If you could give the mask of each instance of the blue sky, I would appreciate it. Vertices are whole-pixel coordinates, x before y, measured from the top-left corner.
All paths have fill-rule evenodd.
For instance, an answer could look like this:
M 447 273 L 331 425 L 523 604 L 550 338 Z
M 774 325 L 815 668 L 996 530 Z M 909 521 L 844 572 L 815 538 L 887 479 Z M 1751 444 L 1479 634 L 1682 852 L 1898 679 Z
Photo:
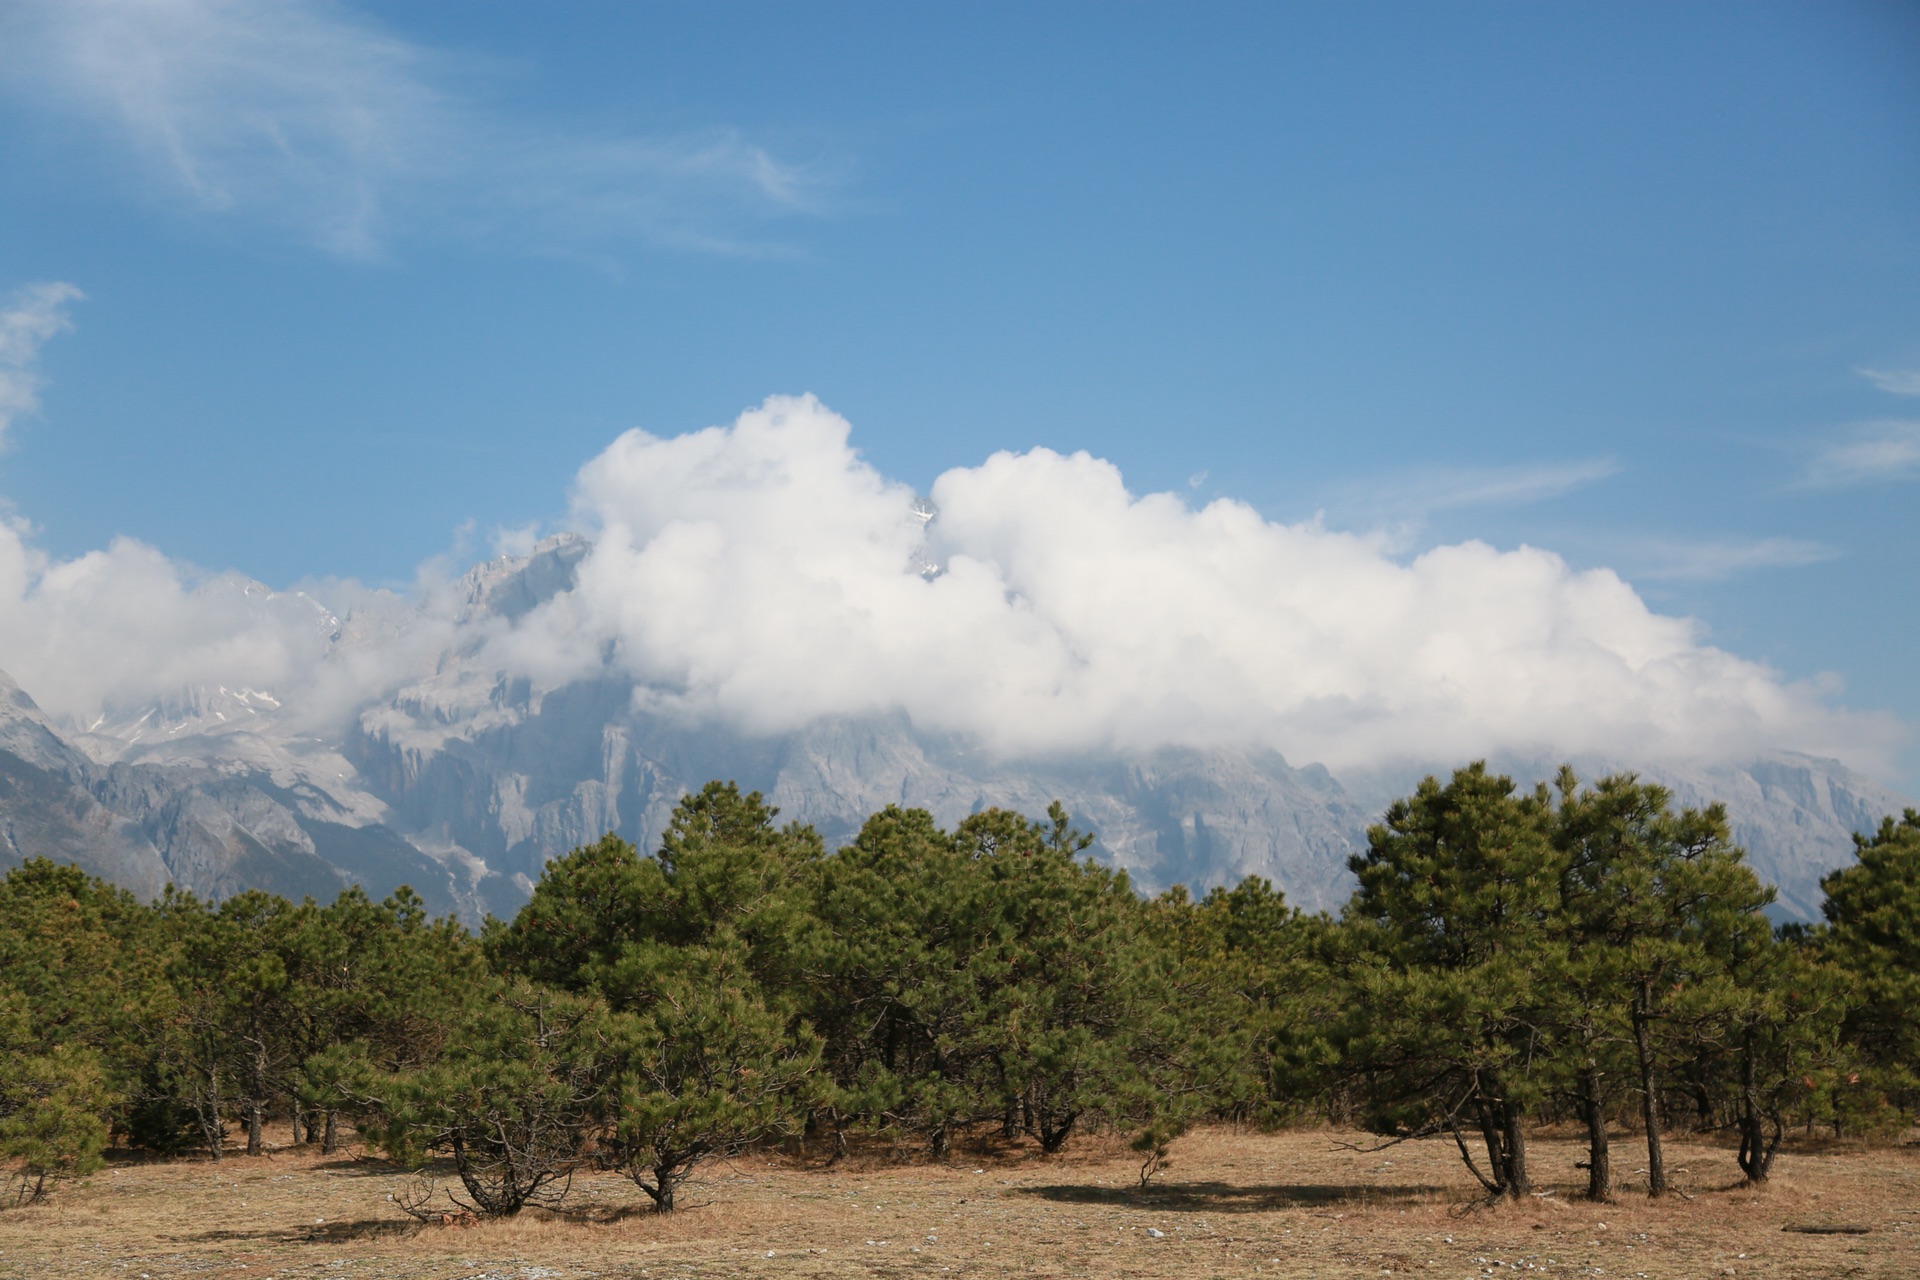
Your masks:
M 880 473 L 919 488 L 1002 449 L 1086 450 L 1119 466 L 1132 490 L 1244 499 L 1269 519 L 1379 534 L 1398 556 L 1472 538 L 1616 569 L 1658 612 L 1701 619 L 1710 642 L 1798 679 L 1837 673 L 1848 705 L 1920 722 L 1920 583 L 1920 10 L 1899 4 L 925 5 L 118 2 L 0 3 L 0 292 L 56 280 L 85 291 L 31 362 L 39 405 L 6 428 L 0 491 L 56 559 L 130 535 L 177 559 L 286 586 L 312 576 L 404 583 L 429 556 L 485 554 L 493 531 L 563 522 L 575 473 L 629 426 L 664 436 L 727 421 L 770 394 L 811 392 L 853 423 L 852 443 Z M 1909 749 L 1894 781 L 1920 794 L 1920 759 Z

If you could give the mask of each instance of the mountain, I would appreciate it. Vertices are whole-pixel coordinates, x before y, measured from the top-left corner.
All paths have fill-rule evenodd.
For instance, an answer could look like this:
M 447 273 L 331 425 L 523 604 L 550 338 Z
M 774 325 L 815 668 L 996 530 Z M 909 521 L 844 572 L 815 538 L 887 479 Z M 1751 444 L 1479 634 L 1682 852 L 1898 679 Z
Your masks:
M 72 863 L 147 896 L 157 893 L 169 878 L 169 869 L 135 823 L 96 800 L 89 788 L 102 771 L 87 757 L 62 739 L 23 690 L 0 672 L 0 863 L 14 864 L 39 853 Z
M 1040 815 L 1056 799 L 1098 840 L 1094 850 L 1152 891 L 1180 881 L 1196 889 L 1262 874 L 1306 909 L 1338 909 L 1352 887 L 1345 863 L 1385 804 L 1417 783 L 1423 768 L 1335 776 L 1317 765 L 1294 766 L 1272 750 L 1180 748 L 1039 760 L 1001 759 L 962 739 L 920 730 L 902 714 L 820 720 L 790 734 L 755 736 L 654 711 L 635 682 L 610 671 L 549 686 L 501 672 L 471 635 L 497 635 L 570 587 L 590 544 L 561 535 L 520 556 L 479 565 L 454 587 L 449 645 L 424 655 L 380 693 L 327 722 L 294 714 L 272 690 L 204 688 L 77 726 L 55 725 L 10 681 L 0 682 L 0 864 L 44 853 L 151 895 L 168 881 L 217 898 L 248 888 L 326 899 L 353 883 L 378 896 L 408 882 L 438 911 L 509 914 L 523 902 L 547 859 L 612 830 L 646 848 L 655 843 L 680 795 L 718 777 L 764 792 L 786 817 L 814 824 L 832 847 L 851 838 L 867 815 L 891 803 L 928 809 L 945 826 L 989 805 Z M 1722 800 L 1757 870 L 1778 885 L 1785 915 L 1817 916 L 1820 876 L 1851 857 L 1851 838 L 1906 802 L 1837 762 L 1773 751 L 1738 764 L 1645 770 L 1689 805 Z M 407 630 L 408 618 L 375 612 L 340 619 L 314 606 L 328 661 L 350 665 Z M 1524 783 L 1552 775 L 1557 759 L 1495 760 Z M 1574 760 L 1586 778 L 1621 768 L 1619 762 Z
M 229 752 L 212 751 L 205 736 L 176 738 L 207 751 L 202 761 L 187 755 L 165 762 L 109 762 L 88 754 L 63 737 L 12 680 L 0 672 L 0 868 L 38 855 L 68 862 L 150 898 L 169 883 L 218 899 L 255 887 L 291 897 L 330 899 L 350 884 L 362 884 L 377 898 L 409 882 L 440 912 L 462 908 L 440 867 L 397 833 L 334 799 L 265 751 L 234 750 L 251 745 L 238 738 L 217 739 Z

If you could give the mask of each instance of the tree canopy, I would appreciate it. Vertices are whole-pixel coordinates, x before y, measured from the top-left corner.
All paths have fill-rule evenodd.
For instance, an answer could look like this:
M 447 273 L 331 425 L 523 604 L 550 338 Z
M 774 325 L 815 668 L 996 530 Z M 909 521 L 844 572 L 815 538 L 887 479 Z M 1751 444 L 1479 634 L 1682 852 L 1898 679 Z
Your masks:
M 1764 915 L 1772 895 L 1747 866 L 1718 806 L 1677 809 L 1666 790 L 1624 773 L 1584 783 L 1569 770 L 1528 790 L 1476 762 L 1391 804 L 1350 861 L 1357 888 L 1338 917 L 1299 912 L 1264 879 L 1143 898 L 1059 804 L 1042 819 L 988 808 L 945 830 L 926 811 L 886 806 L 837 851 L 753 793 L 719 781 L 683 798 L 651 853 L 610 834 L 549 863 L 521 911 L 472 932 L 403 889 L 377 903 L 355 888 L 327 905 L 250 892 L 212 903 L 170 890 L 151 904 L 43 858 L 0 877 L 0 1150 L 14 1203 L 32 1202 L 97 1168 L 107 1148 L 260 1153 L 270 1124 L 331 1151 L 349 1134 L 424 1172 L 411 1211 L 499 1216 L 563 1201 L 578 1170 L 618 1170 L 661 1212 L 706 1162 L 763 1143 L 805 1139 L 833 1161 L 856 1139 L 942 1160 L 960 1143 L 1025 1144 L 1047 1157 L 1090 1131 L 1131 1136 L 1146 1180 L 1168 1166 L 1176 1138 L 1196 1120 L 1275 1124 L 1311 1116 L 1363 1127 L 1388 1143 L 1428 1136 L 1450 1141 L 1493 1197 L 1523 1196 L 1535 1183 L 1528 1134 L 1545 1122 L 1577 1123 L 1587 1134 L 1589 1196 L 1614 1196 L 1613 1135 L 1637 1129 L 1652 1195 L 1670 1188 L 1662 1137 L 1676 1126 L 1727 1133 L 1746 1181 L 1765 1182 L 1791 1125 L 1857 1133 L 1911 1122 L 1920 1093 L 1920 821 L 1912 811 L 1858 837 L 1857 860 L 1827 877 L 1824 924 L 1775 930 Z

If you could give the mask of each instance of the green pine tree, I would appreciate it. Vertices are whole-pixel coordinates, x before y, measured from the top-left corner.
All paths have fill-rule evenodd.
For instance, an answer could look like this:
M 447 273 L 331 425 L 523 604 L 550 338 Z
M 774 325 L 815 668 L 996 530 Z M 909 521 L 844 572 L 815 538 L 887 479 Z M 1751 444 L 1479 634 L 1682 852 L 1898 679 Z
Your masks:
M 1369 831 L 1369 848 L 1349 862 L 1361 883 L 1345 914 L 1362 947 L 1345 1047 L 1365 1089 L 1365 1122 L 1373 1131 L 1396 1137 L 1441 1132 L 1453 1134 L 1464 1161 L 1492 1196 L 1520 1197 L 1531 1190 L 1526 1141 L 1527 1112 L 1540 1099 L 1557 994 L 1539 975 L 1555 967 L 1558 945 L 1553 925 L 1559 902 L 1559 857 L 1548 835 L 1545 794 L 1516 795 L 1513 782 L 1477 763 L 1457 771 L 1444 786 L 1431 776 Z M 1486 1155 L 1484 1172 L 1473 1159 L 1462 1130 L 1475 1131 Z

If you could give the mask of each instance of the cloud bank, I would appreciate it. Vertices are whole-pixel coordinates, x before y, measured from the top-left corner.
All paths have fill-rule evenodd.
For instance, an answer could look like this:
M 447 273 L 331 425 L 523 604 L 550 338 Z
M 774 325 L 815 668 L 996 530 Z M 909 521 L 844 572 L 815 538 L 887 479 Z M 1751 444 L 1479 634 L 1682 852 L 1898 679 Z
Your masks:
M 455 60 L 318 0 L 18 0 L 0 10 L 0 84 L 25 100 L 35 117 L 71 123 L 137 161 L 151 188 L 201 212 L 260 219 L 345 258 L 377 257 L 394 234 L 422 223 L 545 251 L 634 238 L 722 252 L 754 248 L 737 230 L 757 217 L 811 210 L 820 190 L 814 176 L 725 129 L 667 136 L 601 135 L 539 127 L 489 109 L 452 87 Z
M 77 720 L 198 682 L 268 689 L 316 714 L 343 712 L 432 667 L 442 651 L 549 686 L 610 672 L 637 680 L 642 710 L 773 735 L 823 717 L 899 713 L 1008 757 L 1225 744 L 1273 746 L 1292 760 L 1341 767 L 1456 759 L 1497 752 L 1592 754 L 1642 761 L 1745 758 L 1761 747 L 1796 748 L 1879 770 L 1903 733 L 1893 717 L 1839 709 L 1828 685 L 1785 681 L 1776 671 L 1705 644 L 1694 622 L 1656 614 L 1611 570 L 1576 572 L 1552 552 L 1465 542 L 1397 560 L 1381 540 L 1307 524 L 1277 524 L 1233 499 L 1192 507 L 1181 494 L 1131 494 L 1113 464 L 1084 453 L 1006 452 L 938 477 L 927 500 L 875 470 L 853 449 L 846 420 L 807 397 L 772 399 L 730 425 L 666 439 L 629 431 L 579 472 L 573 518 L 593 541 L 572 588 L 515 620 L 463 614 L 453 591 L 431 587 L 404 607 L 338 584 L 303 596 L 277 595 L 233 577 L 195 578 L 152 549 L 127 541 L 67 563 L 36 557 L 21 528 L 0 529 L 0 664 L 52 709 Z
M 1457 758 L 1498 749 L 1606 752 L 1633 758 L 1741 755 L 1763 742 L 1861 759 L 1892 742 L 1891 722 L 1833 709 L 1823 688 L 1786 682 L 1771 670 L 1704 644 L 1695 623 L 1656 614 L 1612 571 L 1575 572 L 1551 552 L 1461 543 L 1398 562 L 1376 540 L 1308 524 L 1274 524 L 1243 503 L 1222 499 L 1193 510 L 1176 494 L 1132 495 L 1111 462 L 1037 449 L 946 472 L 930 490 L 938 516 L 923 529 L 911 490 L 876 473 L 849 445 L 849 424 L 809 398 L 772 400 L 728 427 L 663 440 L 631 431 L 581 471 L 575 515 L 598 539 L 573 592 L 532 615 L 500 647 L 503 661 L 601 653 L 645 684 L 655 705 L 772 733 L 818 717 L 904 709 L 921 726 L 964 734 L 1011 755 L 1181 744 L 1258 743 L 1336 767 L 1398 759 Z

